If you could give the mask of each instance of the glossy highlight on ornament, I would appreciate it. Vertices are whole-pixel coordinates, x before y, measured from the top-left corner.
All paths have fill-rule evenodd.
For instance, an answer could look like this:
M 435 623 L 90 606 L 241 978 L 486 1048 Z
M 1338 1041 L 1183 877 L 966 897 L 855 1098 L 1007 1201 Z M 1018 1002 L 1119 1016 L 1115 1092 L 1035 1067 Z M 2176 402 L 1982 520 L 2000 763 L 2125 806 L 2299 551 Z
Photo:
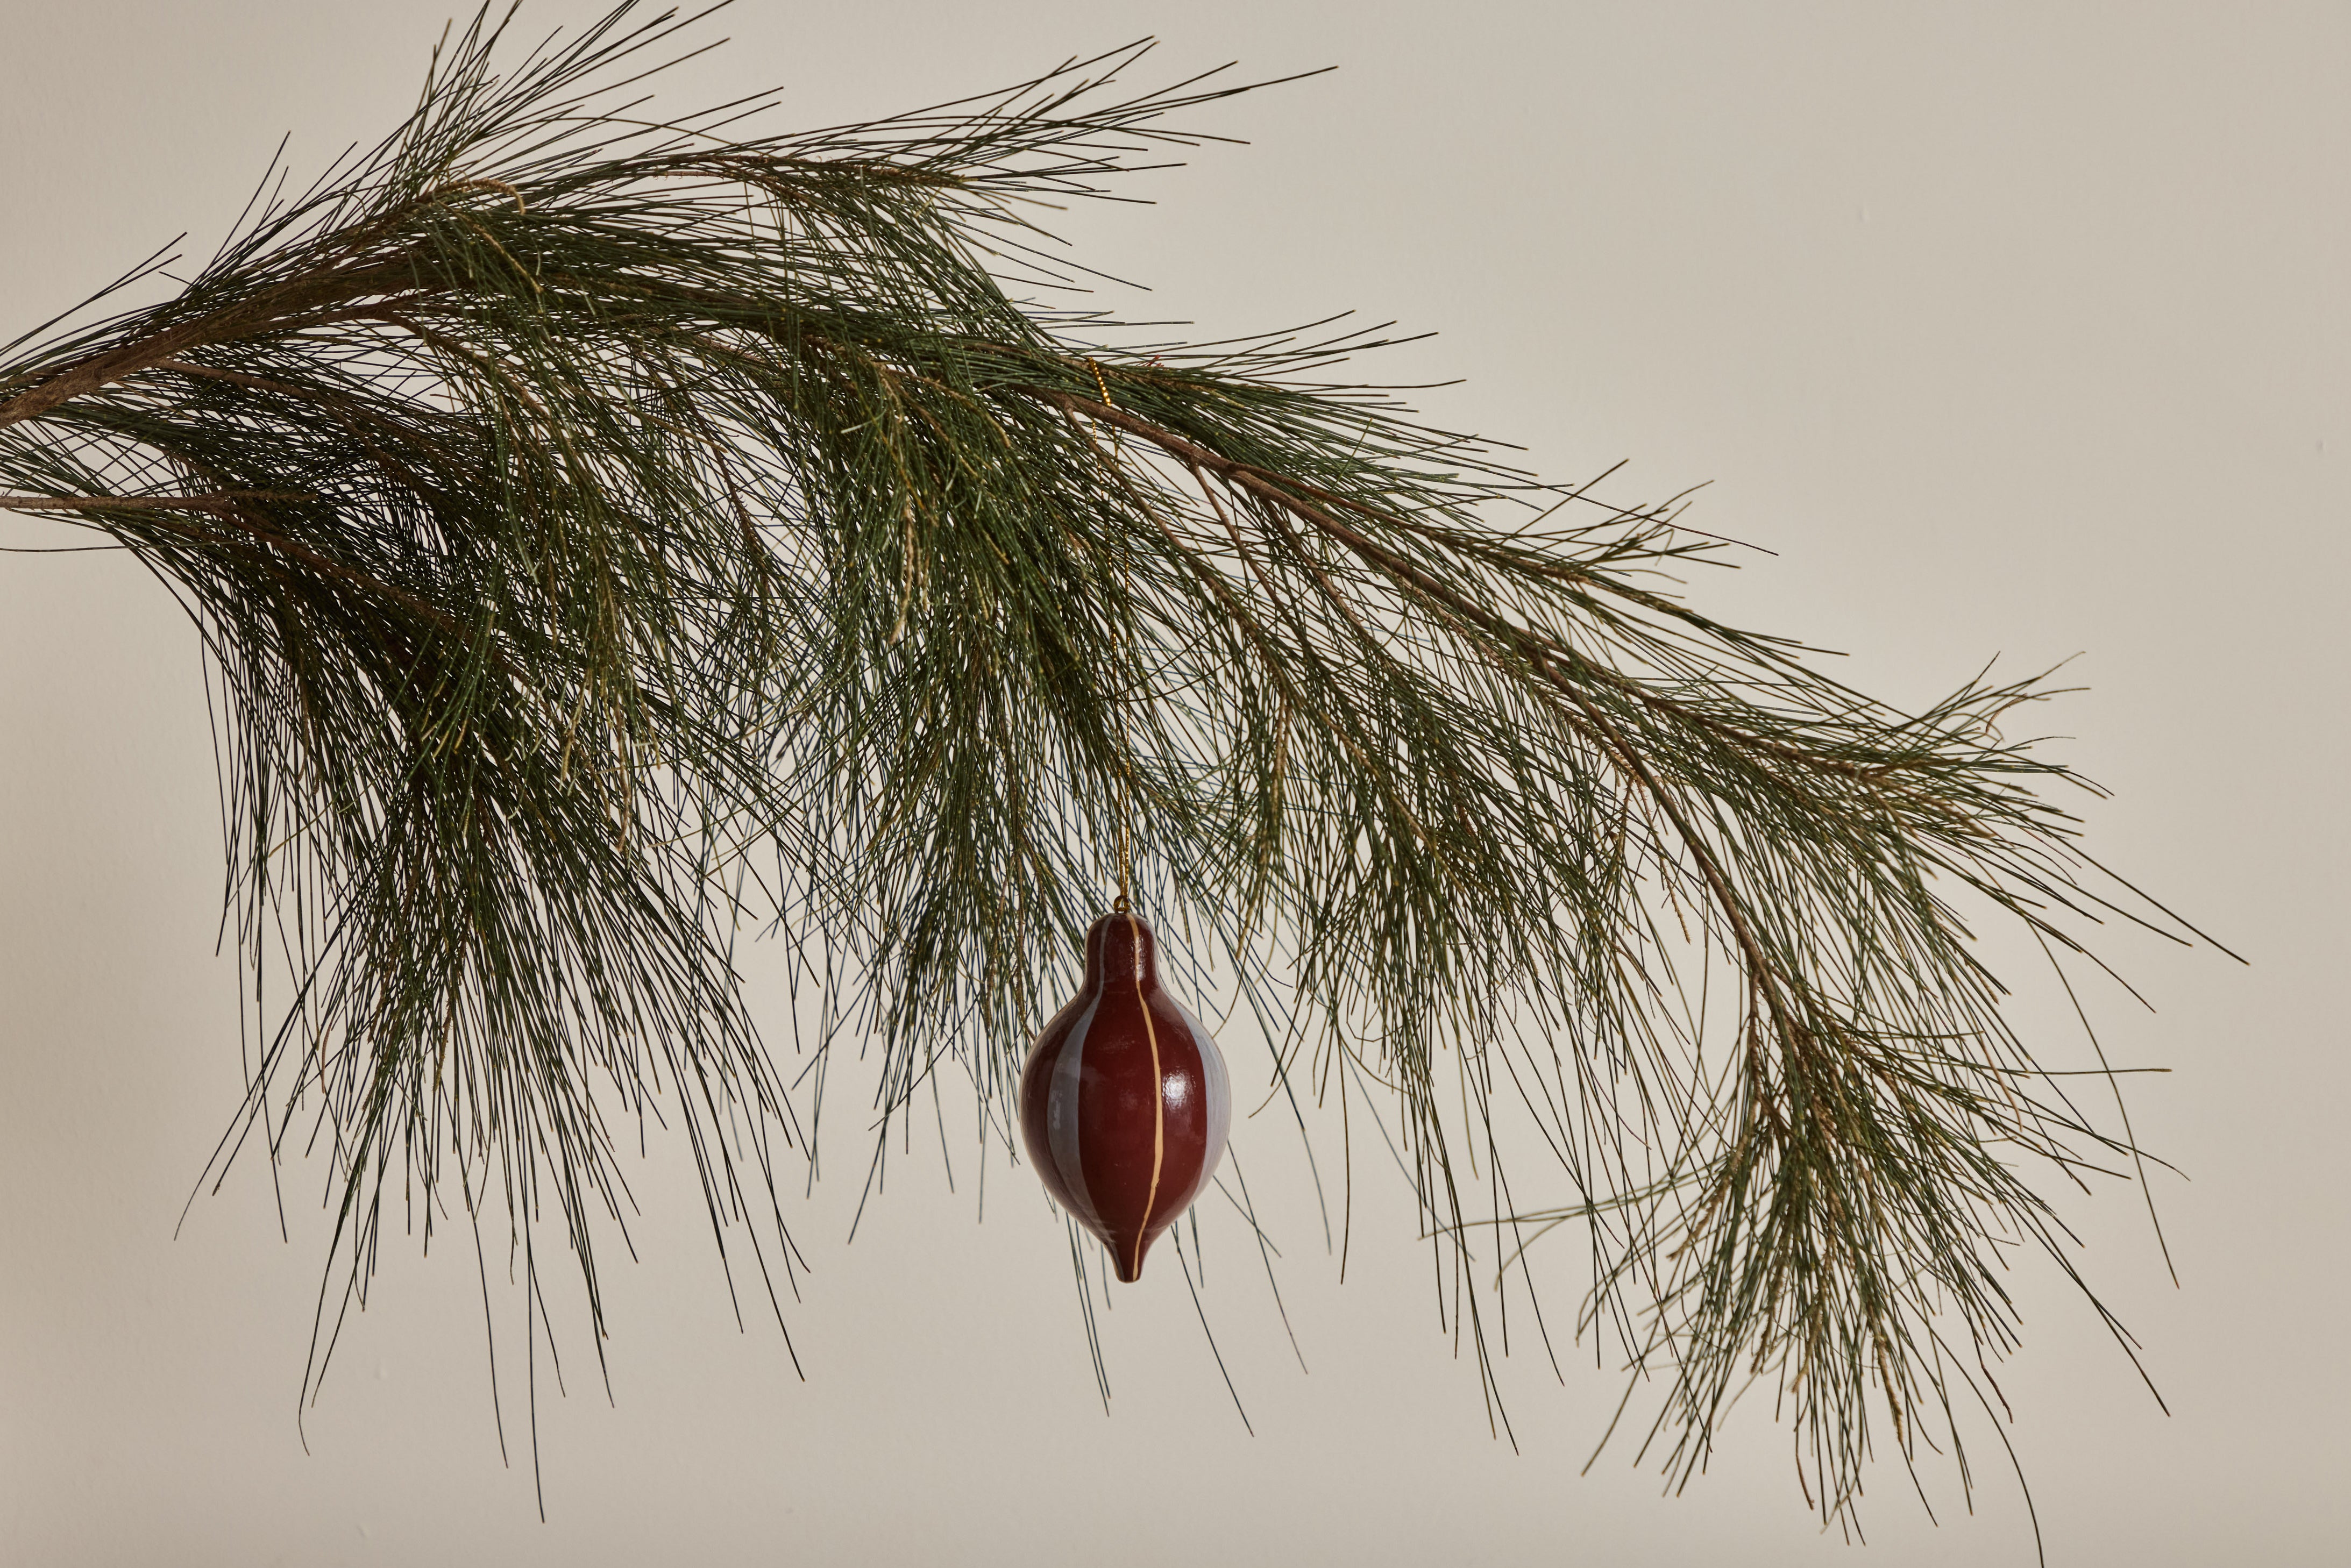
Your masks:
M 1083 988 L 1040 1032 L 1024 1067 L 1019 1101 L 1024 1144 L 1049 1193 L 1109 1249 L 1118 1279 L 1134 1282 L 1151 1242 L 1180 1216 L 1213 1177 L 1230 1127 L 1230 1095 L 1225 1065 L 1211 1035 L 1158 982 L 1155 934 L 1141 918 L 1122 910 L 1101 918 L 1087 932 Z

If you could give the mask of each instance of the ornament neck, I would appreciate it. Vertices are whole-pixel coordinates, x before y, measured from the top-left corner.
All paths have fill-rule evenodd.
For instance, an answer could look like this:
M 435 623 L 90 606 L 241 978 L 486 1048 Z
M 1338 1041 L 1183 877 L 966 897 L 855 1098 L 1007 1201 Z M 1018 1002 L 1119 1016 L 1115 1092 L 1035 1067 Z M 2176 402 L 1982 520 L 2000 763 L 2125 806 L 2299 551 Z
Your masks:
M 1134 990 L 1157 987 L 1155 936 L 1148 923 L 1131 912 L 1114 912 L 1099 919 L 1089 930 L 1086 940 L 1085 982 L 1088 989 Z

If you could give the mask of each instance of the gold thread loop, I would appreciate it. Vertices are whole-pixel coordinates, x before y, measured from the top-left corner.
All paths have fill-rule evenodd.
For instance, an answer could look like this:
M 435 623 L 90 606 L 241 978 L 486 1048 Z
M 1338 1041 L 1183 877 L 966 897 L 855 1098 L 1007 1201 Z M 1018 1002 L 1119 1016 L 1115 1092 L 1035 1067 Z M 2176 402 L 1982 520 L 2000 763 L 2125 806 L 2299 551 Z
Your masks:
M 1131 693 L 1123 692 L 1116 699 L 1119 742 L 1116 865 L 1117 890 L 1113 907 L 1114 913 L 1128 913 L 1131 908 L 1132 849 L 1131 825 L 1132 795 L 1132 763 L 1128 709 Z M 1119 586 L 1123 598 L 1130 582 L 1131 539 L 1122 539 L 1117 566 Z M 1117 408 L 1099 363 L 1090 358 L 1086 361 L 1105 408 Z M 1123 626 L 1118 638 L 1123 653 L 1132 655 L 1132 641 Z M 1119 429 L 1113 424 L 1111 432 L 1113 454 L 1122 452 Z M 1131 680 L 1134 670 L 1122 668 L 1121 677 Z M 1131 657 L 1121 659 L 1122 666 L 1131 664 Z

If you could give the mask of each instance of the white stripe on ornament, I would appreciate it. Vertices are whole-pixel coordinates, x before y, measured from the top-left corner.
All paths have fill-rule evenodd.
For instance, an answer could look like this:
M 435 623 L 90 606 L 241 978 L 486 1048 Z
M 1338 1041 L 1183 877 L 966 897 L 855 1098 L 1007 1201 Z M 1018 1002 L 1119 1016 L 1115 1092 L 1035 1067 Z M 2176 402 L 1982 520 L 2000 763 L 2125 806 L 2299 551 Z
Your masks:
M 1176 1010 L 1189 1027 L 1199 1054 L 1206 1090 L 1206 1144 L 1203 1165 L 1195 1191 L 1204 1190 L 1215 1174 L 1228 1137 L 1231 1111 L 1230 1088 L 1226 1066 L 1212 1035 L 1189 1011 L 1176 1002 Z
M 1079 1119 L 1080 1075 L 1083 1050 L 1102 999 L 1098 993 L 1073 1026 L 1058 1056 L 1047 1098 L 1048 1140 L 1053 1161 L 1081 1220 L 1096 1228 L 1102 1223 L 1083 1176 L 1081 1158 Z

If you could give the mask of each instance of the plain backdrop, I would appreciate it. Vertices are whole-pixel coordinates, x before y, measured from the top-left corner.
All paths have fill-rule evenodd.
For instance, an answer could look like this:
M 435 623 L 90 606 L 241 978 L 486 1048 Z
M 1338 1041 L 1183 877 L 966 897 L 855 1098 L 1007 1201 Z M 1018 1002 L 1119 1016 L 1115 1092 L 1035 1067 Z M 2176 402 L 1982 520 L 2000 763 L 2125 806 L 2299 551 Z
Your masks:
M 2115 930 L 2105 950 L 2156 1006 L 2097 987 L 2086 998 L 2119 1064 L 2170 1070 L 2131 1079 L 2138 1136 L 2186 1173 L 2156 1180 L 2179 1288 L 2128 1186 L 2058 1194 L 2092 1278 L 2139 1339 L 2168 1417 L 2045 1260 L 2017 1262 L 2027 1342 L 2001 1376 L 2052 1563 L 2334 1564 L 2349 1559 L 2343 971 L 2346 474 L 2351 457 L 2351 11 L 2339 5 L 1972 5 L 817 4 L 743 0 L 708 29 L 735 40 L 663 88 L 680 107 L 779 84 L 787 121 L 830 124 L 975 91 L 1150 33 L 1165 40 L 1138 82 L 1240 58 L 1251 74 L 1341 69 L 1211 110 L 1207 124 L 1244 139 L 1132 187 L 1157 203 L 1065 213 L 1078 255 L 1155 290 L 1107 301 L 1221 336 L 1353 311 L 1442 335 L 1361 369 L 1367 379 L 1461 380 L 1421 398 L 1437 419 L 1520 442 L 1543 472 L 1578 478 L 1625 459 L 1620 500 L 1711 483 L 1691 521 L 1768 548 L 1689 586 L 1721 618 L 1843 650 L 1846 680 L 1915 705 L 1974 674 L 2069 665 L 2053 750 L 2116 794 L 2083 804 L 2098 853 L 2250 957 L 2251 968 Z M 1366 1174 L 1343 1286 L 1281 1128 L 1242 1125 L 1305 1365 L 1293 1361 L 1250 1251 L 1211 1232 L 1203 1299 L 1255 1435 L 1237 1417 L 1177 1272 L 1160 1261 L 1105 1320 L 1113 1413 L 1095 1399 L 1059 1223 L 999 1158 L 979 1222 L 967 1130 L 954 1138 L 957 1189 L 920 1143 L 845 1246 L 864 1165 L 856 1116 L 792 1228 L 814 1268 L 789 1317 L 803 1382 L 772 1322 L 738 1333 L 678 1147 L 655 1142 L 641 1172 L 640 1263 L 608 1262 L 610 1402 L 580 1335 L 538 1369 L 546 1522 L 535 1503 L 512 1296 L 500 1297 L 507 1467 L 501 1463 L 472 1260 L 397 1246 L 301 1433 L 296 1398 L 325 1241 L 320 1165 L 289 1164 L 284 1241 L 266 1165 L 249 1161 L 173 1225 L 239 1091 L 235 961 L 215 951 L 220 871 L 212 749 L 194 638 L 160 587 L 110 555 L 0 556 L 0 1563 L 2027 1563 L 2033 1534 L 1999 1443 L 1978 1419 L 1972 1515 L 1944 1464 L 1923 1471 L 1935 1523 L 1897 1467 L 1873 1473 L 1860 1547 L 1822 1532 L 1796 1492 L 1785 1429 L 1761 1403 L 1736 1412 L 1710 1473 L 1674 1498 L 1621 1447 L 1580 1475 L 1620 1390 L 1585 1349 L 1558 1376 L 1521 1334 L 1501 1375 L 1518 1448 L 1491 1437 L 1474 1368 L 1439 1330 L 1409 1206 Z M 0 338 L 32 327 L 183 230 L 193 257 L 221 235 L 283 132 L 308 171 L 405 112 L 448 1 L 0 0 Z M 2022 985 L 2017 1017 L 2054 1060 L 2085 1050 L 2061 999 Z M 582 21 L 596 5 L 533 0 L 523 31 Z M 0 518 L 0 545 L 72 542 L 68 529 Z M 753 955 L 762 1016 L 789 1038 L 772 963 Z

